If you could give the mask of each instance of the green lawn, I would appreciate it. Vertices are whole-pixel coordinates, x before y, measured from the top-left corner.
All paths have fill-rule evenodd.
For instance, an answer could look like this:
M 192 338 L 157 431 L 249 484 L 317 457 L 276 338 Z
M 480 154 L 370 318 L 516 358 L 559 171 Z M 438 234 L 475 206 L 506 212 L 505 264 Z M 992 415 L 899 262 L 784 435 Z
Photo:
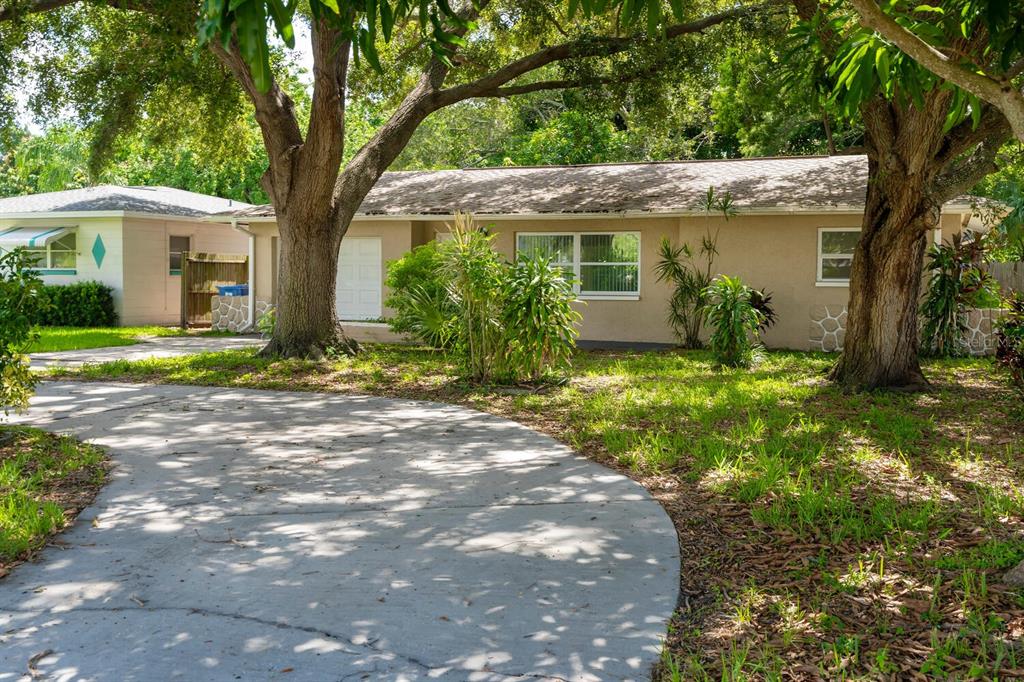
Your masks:
M 70 437 L 50 434 L 36 429 L 21 427 L 0 426 L 0 577 L 6 574 L 12 564 L 42 547 L 50 536 L 63 528 L 89 503 L 104 480 L 106 472 L 105 455 L 96 447 L 82 443 Z
M 935 389 L 927 394 L 843 394 L 823 381 L 830 359 L 822 354 L 770 353 L 754 371 L 717 370 L 704 352 L 580 352 L 569 384 L 537 392 L 513 392 L 467 385 L 443 354 L 421 349 L 369 345 L 360 357 L 322 363 L 262 360 L 249 350 L 57 371 L 65 376 L 263 388 L 357 392 L 457 402 L 514 418 L 557 437 L 585 455 L 626 472 L 648 488 L 674 520 L 680 536 L 683 598 L 669 633 L 662 675 L 667 679 L 895 679 L 918 675 L 933 679 L 1004 678 L 1024 671 L 1024 594 L 999 582 L 1004 571 L 1024 558 L 1024 407 L 989 360 L 929 361 L 924 368 Z
M 49 352 L 85 349 L 103 347 L 132 345 L 138 342 L 140 336 L 181 336 L 187 334 L 178 328 L 154 326 L 137 327 L 87 328 L 65 327 L 38 327 L 39 339 L 29 348 L 29 352 Z

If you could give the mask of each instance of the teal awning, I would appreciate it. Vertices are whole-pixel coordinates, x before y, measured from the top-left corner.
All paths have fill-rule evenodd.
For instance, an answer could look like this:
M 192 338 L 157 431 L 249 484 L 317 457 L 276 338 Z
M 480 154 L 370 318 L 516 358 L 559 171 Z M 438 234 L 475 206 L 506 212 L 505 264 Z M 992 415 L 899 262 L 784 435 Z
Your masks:
M 0 249 L 10 250 L 18 247 L 35 248 L 43 248 L 50 243 L 74 231 L 75 227 L 54 227 L 16 227 L 0 233 Z

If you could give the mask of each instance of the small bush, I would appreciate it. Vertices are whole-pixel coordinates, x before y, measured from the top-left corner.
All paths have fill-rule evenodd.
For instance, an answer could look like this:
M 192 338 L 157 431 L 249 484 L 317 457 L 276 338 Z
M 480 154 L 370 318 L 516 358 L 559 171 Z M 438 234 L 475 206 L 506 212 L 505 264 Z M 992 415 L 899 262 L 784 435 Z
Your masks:
M 505 331 L 507 363 L 519 376 L 534 382 L 540 381 L 548 371 L 559 372 L 568 370 L 578 334 L 577 323 L 583 318 L 571 305 L 576 298 L 572 281 L 566 280 L 562 270 L 552 266 L 549 259 L 540 256 L 530 257 L 521 256 L 507 272 L 504 281 L 502 326 Z
M 999 364 L 1007 370 L 1014 385 L 1024 395 L 1024 293 L 1017 292 L 1004 302 L 1006 312 L 997 324 L 997 343 L 996 356 Z
M 710 340 L 711 349 L 716 360 L 721 365 L 733 367 L 749 367 L 753 362 L 755 353 L 758 331 L 764 321 L 764 316 L 752 303 L 752 290 L 739 279 L 721 275 L 715 279 L 707 289 L 706 319 L 713 331 Z
M 471 216 L 457 213 L 451 229 L 451 240 L 421 246 L 389 265 L 387 282 L 392 291 L 386 304 L 398 313 L 389 323 L 394 331 L 411 334 L 424 343 L 451 351 L 462 363 L 469 378 L 477 382 L 539 382 L 569 369 L 581 316 L 571 307 L 576 298 L 573 282 L 566 279 L 563 271 L 542 257 L 522 257 L 510 265 L 491 247 L 494 237 L 486 228 L 475 225 Z
M 106 327 L 117 326 L 117 317 L 114 306 L 112 287 L 94 281 L 89 281 L 63 285 L 46 285 L 42 287 L 42 297 L 47 301 L 47 306 L 37 318 L 37 323 L 42 326 L 83 327 Z
M 411 335 L 423 343 L 438 348 L 446 347 L 450 342 L 449 326 L 456 312 L 450 302 L 443 273 L 443 259 L 438 242 L 432 241 L 425 245 L 417 247 L 399 259 L 388 264 L 386 283 L 390 292 L 385 304 L 396 312 L 388 321 L 390 328 L 397 333 Z
M 762 320 L 758 330 L 761 332 L 765 331 L 776 324 L 777 320 L 777 315 L 772 302 L 773 294 L 765 289 L 750 289 L 750 301 L 754 308 L 761 314 Z
M 20 248 L 0 253 L 0 406 L 6 415 L 9 408 L 19 409 L 26 406 L 34 388 L 35 378 L 30 369 L 26 351 L 28 347 L 38 336 L 33 331 L 33 323 L 42 314 L 46 312 L 47 302 L 42 294 L 43 284 L 37 273 L 32 269 L 33 259 L 24 249 Z

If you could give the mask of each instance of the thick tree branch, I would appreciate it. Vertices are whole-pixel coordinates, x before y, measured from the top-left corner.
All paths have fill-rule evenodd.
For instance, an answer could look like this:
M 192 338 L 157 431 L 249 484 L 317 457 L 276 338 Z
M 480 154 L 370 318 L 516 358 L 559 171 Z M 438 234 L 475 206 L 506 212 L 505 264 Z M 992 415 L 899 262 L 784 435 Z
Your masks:
M 955 62 L 902 26 L 880 8 L 875 0 L 849 0 L 860 17 L 862 25 L 875 31 L 931 72 L 951 83 L 956 85 L 999 108 L 1009 121 L 1015 137 L 1024 142 L 1024 94 L 1007 79 L 999 79 L 972 71 Z
M 350 43 L 342 40 L 338 31 L 332 28 L 323 20 L 312 25 L 311 36 L 314 82 L 309 125 L 305 141 L 300 152 L 301 162 L 298 167 L 306 172 L 300 180 L 303 193 L 309 191 L 312 196 L 322 196 L 332 191 L 337 179 L 331 174 L 321 172 L 323 168 L 339 168 L 344 153 L 345 103 L 350 52 Z
M 0 7 L 0 22 L 9 21 L 22 16 L 50 11 L 79 2 L 81 0 L 36 0 L 33 2 L 4 2 L 2 7 Z
M 445 89 L 434 94 L 436 109 L 473 97 L 496 97 L 500 88 L 525 74 L 554 63 L 570 59 L 607 56 L 623 52 L 634 46 L 645 38 L 641 35 L 626 37 L 606 37 L 568 42 L 542 49 L 512 62 L 477 80 Z M 771 3 L 738 7 L 691 22 L 670 26 L 665 33 L 668 39 L 701 32 L 717 25 L 775 7 L 776 3 Z
M 231 71 L 253 104 L 257 121 L 260 127 L 271 166 L 263 177 L 264 188 L 272 198 L 276 207 L 280 208 L 287 203 L 291 188 L 296 151 L 304 143 L 291 99 L 274 79 L 266 92 L 261 92 L 256 85 L 250 69 L 234 44 L 225 49 L 219 41 L 212 41 L 209 47 L 225 67 Z

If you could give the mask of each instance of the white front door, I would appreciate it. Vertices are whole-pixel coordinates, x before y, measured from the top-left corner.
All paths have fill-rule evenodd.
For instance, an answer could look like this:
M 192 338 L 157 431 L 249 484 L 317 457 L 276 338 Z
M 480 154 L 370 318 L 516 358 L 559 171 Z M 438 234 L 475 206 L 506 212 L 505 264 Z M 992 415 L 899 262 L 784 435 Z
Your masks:
M 336 286 L 336 309 L 340 320 L 363 320 L 380 318 L 382 313 L 382 275 L 381 238 L 346 237 L 342 241 L 339 258 Z

